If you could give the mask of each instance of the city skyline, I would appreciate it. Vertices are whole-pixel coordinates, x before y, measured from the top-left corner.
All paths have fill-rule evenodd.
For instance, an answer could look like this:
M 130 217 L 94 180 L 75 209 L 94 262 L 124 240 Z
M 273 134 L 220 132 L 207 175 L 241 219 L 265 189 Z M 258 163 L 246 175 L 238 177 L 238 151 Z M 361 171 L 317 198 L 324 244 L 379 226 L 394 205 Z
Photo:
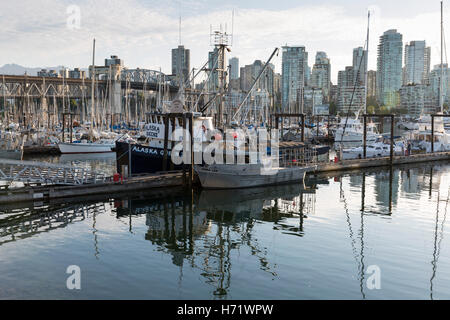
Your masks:
M 372 10 L 369 70 L 376 70 L 376 51 L 379 36 L 386 30 L 396 29 L 403 34 L 403 45 L 408 42 L 425 40 L 431 48 L 431 66 L 440 63 L 439 1 L 424 4 L 410 0 L 403 10 L 396 10 L 400 4 L 379 0 L 375 6 L 368 2 L 344 1 L 338 5 L 329 1 L 306 1 L 301 5 L 289 0 L 278 3 L 279 10 L 269 1 L 249 1 L 244 4 L 237 1 L 229 1 L 225 6 L 216 1 L 169 1 L 165 6 L 153 1 L 110 1 L 102 0 L 94 2 L 86 0 L 78 2 L 81 16 L 80 29 L 70 30 L 67 25 L 69 1 L 50 0 L 38 6 L 32 1 L 25 0 L 20 3 L 5 3 L 0 18 L 0 26 L 5 32 L 1 33 L 0 40 L 4 45 L 0 54 L 0 65 L 15 63 L 29 67 L 41 67 L 61 65 L 86 68 L 91 63 L 92 39 L 97 38 L 96 62 L 112 55 L 117 55 L 125 61 L 125 65 L 131 68 L 149 68 L 171 73 L 171 50 L 179 45 L 179 16 L 182 16 L 181 43 L 191 51 L 191 67 L 199 67 L 206 61 L 211 48 L 209 38 L 210 24 L 225 23 L 231 33 L 232 10 L 235 10 L 234 39 L 231 56 L 239 57 L 241 65 L 251 64 L 256 60 L 267 60 L 273 47 L 304 45 L 309 55 L 308 66 L 313 67 L 316 51 L 326 52 L 331 61 L 331 81 L 336 84 L 338 72 L 352 63 L 351 49 L 364 46 L 367 23 L 367 7 Z M 276 72 L 281 73 L 281 55 L 274 60 Z M 444 3 L 444 18 L 450 15 L 450 7 Z

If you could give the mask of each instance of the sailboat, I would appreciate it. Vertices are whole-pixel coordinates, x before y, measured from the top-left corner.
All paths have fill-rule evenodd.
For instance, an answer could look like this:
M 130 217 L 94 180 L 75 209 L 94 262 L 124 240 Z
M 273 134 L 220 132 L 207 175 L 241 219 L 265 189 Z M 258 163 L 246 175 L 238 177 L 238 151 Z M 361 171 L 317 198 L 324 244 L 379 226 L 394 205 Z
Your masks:
M 412 145 L 414 149 L 422 150 L 428 153 L 433 152 L 431 151 L 438 152 L 450 151 L 450 134 L 445 129 L 443 118 L 438 115 L 444 115 L 444 71 L 444 31 L 443 26 L 444 22 L 443 17 L 443 3 L 441 0 L 441 74 L 440 79 L 439 102 L 439 111 L 436 117 L 434 117 L 434 129 L 432 132 L 432 116 L 422 114 L 418 122 L 418 129 L 410 134 Z M 434 145 L 433 151 L 432 149 L 432 140 Z
M 359 119 L 359 114 L 362 108 L 357 112 L 357 113 L 355 118 L 350 118 L 349 114 L 346 118 L 342 119 L 335 132 L 335 142 L 339 143 L 354 142 L 358 142 L 363 143 L 364 135 L 364 129 L 363 125 Z M 374 123 L 367 123 L 367 134 L 366 141 L 370 142 L 374 142 L 378 139 L 380 135 Z M 367 113 L 367 97 L 368 75 L 367 70 L 364 70 L 365 74 L 365 87 L 364 108 L 363 112 Z M 366 41 L 366 54 L 369 55 L 369 44 L 370 22 L 370 11 L 368 14 L 367 38 Z M 363 64 L 363 57 L 360 58 L 359 69 Z M 357 84 L 355 81 L 355 87 Z
M 108 140 L 101 140 L 94 142 L 91 141 L 85 140 L 77 141 L 69 143 L 61 142 L 57 143 L 59 149 L 62 154 L 78 154 L 101 153 L 112 152 L 115 146 L 115 141 Z M 95 46 L 95 38 L 93 44 L 92 78 L 91 97 L 92 104 L 91 109 L 91 123 L 90 134 L 92 138 L 96 133 L 94 129 L 94 119 L 97 119 L 95 112 Z M 74 130 L 71 127 L 70 130 Z M 64 92 L 63 97 L 64 99 Z

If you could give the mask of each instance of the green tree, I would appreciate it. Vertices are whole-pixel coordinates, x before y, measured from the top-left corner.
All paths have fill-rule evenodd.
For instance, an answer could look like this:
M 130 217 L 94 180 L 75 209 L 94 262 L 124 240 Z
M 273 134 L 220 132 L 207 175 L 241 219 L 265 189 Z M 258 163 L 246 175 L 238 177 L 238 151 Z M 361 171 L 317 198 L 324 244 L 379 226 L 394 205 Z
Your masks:
M 336 102 L 332 101 L 333 102 L 330 102 L 329 110 L 329 114 L 332 115 L 336 115 L 337 113 L 337 106 Z

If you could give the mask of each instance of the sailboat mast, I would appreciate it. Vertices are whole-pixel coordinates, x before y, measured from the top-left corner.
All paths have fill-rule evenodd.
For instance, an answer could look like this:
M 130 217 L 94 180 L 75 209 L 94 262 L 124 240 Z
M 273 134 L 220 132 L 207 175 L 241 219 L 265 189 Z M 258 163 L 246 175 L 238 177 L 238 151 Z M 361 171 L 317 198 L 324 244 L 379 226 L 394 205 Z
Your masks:
M 91 85 L 91 126 L 92 130 L 94 128 L 95 110 L 95 49 L 96 41 L 94 37 L 93 43 L 93 47 L 92 66 Z
M 365 90 L 364 109 L 364 114 L 367 114 L 367 106 L 368 86 L 368 73 L 369 53 L 369 46 L 370 26 L 370 11 L 369 9 L 368 16 L 368 24 L 367 31 L 366 50 L 366 61 L 367 61 L 365 65 Z
M 441 71 L 440 90 L 440 98 L 439 102 L 440 112 L 443 113 L 443 89 L 444 91 L 443 78 L 444 74 L 443 67 L 443 1 L 441 1 Z
M 3 81 L 2 80 L 3 87 L 2 85 L 3 97 L 3 105 L 5 117 L 7 127 L 8 125 L 9 127 L 9 111 L 10 113 L 9 106 L 7 109 L 6 93 L 5 91 L 6 87 L 5 80 L 5 76 L 3 75 L 2 79 Z

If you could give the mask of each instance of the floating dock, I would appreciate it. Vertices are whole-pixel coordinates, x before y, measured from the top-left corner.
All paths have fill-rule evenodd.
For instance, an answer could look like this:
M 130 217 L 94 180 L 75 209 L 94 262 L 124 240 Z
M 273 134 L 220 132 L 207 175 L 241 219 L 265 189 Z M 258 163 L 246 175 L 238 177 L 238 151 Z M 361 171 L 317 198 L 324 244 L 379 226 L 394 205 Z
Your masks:
M 24 146 L 23 151 L 24 151 L 24 155 L 57 155 L 61 154 L 59 148 L 56 146 Z
M 398 165 L 419 163 L 441 161 L 450 160 L 450 152 L 438 152 L 440 153 L 424 154 L 419 154 L 407 156 L 395 156 L 392 160 L 392 164 L 390 157 L 384 157 L 364 159 L 346 160 L 341 161 L 336 163 L 332 162 L 328 163 L 322 163 L 318 164 L 316 171 L 313 173 L 318 173 L 338 171 L 344 171 L 361 169 L 368 168 L 391 166 L 391 164 L 395 166 Z
M 110 194 L 128 193 L 133 191 L 155 189 L 160 189 L 161 192 L 166 194 L 175 187 L 182 187 L 185 183 L 186 176 L 181 172 L 168 172 L 168 173 L 143 176 L 131 178 L 122 182 L 116 182 L 110 181 L 102 183 L 67 186 L 57 186 L 53 185 L 47 186 L 36 186 L 17 189 L 9 189 L 0 191 L 0 204 L 33 201 L 47 201 L 51 199 L 79 197 L 84 197 L 101 194 L 112 195 Z

